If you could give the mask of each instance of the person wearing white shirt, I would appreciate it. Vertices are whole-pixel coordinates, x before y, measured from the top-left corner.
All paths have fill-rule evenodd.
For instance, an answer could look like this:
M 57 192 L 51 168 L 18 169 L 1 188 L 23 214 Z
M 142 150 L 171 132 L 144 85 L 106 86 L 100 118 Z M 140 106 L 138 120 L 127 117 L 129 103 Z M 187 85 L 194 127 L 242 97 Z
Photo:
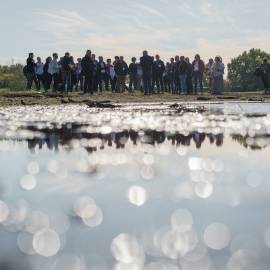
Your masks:
M 59 75 L 59 70 L 58 55 L 57 53 L 53 53 L 53 58 L 51 62 L 49 64 L 48 73 L 52 75 L 53 83 L 53 91 L 57 91 L 58 90 L 59 80 L 60 82 Z
M 116 76 L 116 75 L 115 71 L 114 66 L 111 62 L 111 59 L 107 59 L 106 69 L 109 79 L 111 85 L 111 89 L 113 93 L 115 93 L 116 79 L 117 81 Z
M 40 90 L 41 86 L 41 82 L 43 85 L 43 74 L 44 72 L 43 67 L 44 69 L 44 64 L 42 62 L 40 57 L 37 57 L 37 62 L 36 64 L 35 71 L 37 79 L 38 86 L 38 90 Z

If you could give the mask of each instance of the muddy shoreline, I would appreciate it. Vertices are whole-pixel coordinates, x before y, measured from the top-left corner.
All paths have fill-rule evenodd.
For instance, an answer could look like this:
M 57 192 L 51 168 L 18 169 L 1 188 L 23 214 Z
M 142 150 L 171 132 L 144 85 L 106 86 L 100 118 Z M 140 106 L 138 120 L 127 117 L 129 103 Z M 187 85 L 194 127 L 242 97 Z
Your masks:
M 121 94 L 103 93 L 91 96 L 85 95 L 81 95 L 78 93 L 60 94 L 48 93 L 26 92 L 12 92 L 8 93 L 0 93 L 0 107 L 24 105 L 24 106 L 31 105 L 49 105 L 72 104 L 91 104 L 98 107 L 100 103 L 105 104 L 109 109 L 120 103 L 137 103 L 172 102 L 201 102 L 205 103 L 241 102 L 270 102 L 270 97 L 260 92 L 241 92 L 227 92 L 222 95 L 216 96 L 210 95 L 209 93 L 205 93 L 198 95 L 184 96 L 172 95 L 168 93 L 161 95 L 144 96 L 142 93 L 136 93 L 131 95 L 127 93 Z

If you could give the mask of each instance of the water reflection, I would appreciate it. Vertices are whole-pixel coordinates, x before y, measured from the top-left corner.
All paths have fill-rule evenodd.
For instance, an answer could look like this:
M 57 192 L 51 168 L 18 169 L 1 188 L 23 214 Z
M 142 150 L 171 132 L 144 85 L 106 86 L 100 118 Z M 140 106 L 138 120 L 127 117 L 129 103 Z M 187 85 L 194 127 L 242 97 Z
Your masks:
M 222 114 L 218 115 L 191 113 L 182 115 L 162 113 L 150 109 L 139 111 L 102 111 L 77 106 L 73 107 L 37 107 L 35 115 L 29 108 L 7 108 L 0 116 L 0 162 L 1 166 L 0 185 L 0 270 L 158 270 L 238 270 L 251 269 L 268 270 L 270 263 L 270 220 L 269 211 L 270 203 L 269 166 L 270 154 L 268 149 L 270 120 L 268 115 L 255 119 L 238 114 Z

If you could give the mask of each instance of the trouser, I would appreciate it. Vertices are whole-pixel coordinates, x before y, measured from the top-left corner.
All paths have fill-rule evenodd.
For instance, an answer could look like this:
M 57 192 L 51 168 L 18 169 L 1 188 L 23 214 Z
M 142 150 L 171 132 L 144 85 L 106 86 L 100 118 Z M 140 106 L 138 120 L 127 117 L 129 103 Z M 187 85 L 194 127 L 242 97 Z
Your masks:
M 169 81 L 170 89 L 171 93 L 175 93 L 175 77 L 173 73 L 170 73 L 169 76 Z
M 97 74 L 93 74 L 92 79 L 92 86 L 93 92 L 97 92 L 98 88 L 98 78 Z
M 181 74 L 180 77 L 180 86 L 181 92 L 178 93 L 181 94 L 179 93 L 183 94 L 187 94 L 187 74 Z
M 144 73 L 143 78 L 144 94 L 147 95 L 151 94 L 152 92 L 151 78 L 151 74 L 145 74 Z
M 133 87 L 135 91 L 137 88 L 137 74 L 130 74 L 129 77 L 129 91 L 132 92 L 132 87 Z
M 269 75 L 267 74 L 262 74 L 262 76 L 261 76 L 264 87 L 265 93 L 270 93 L 270 88 Z
M 43 74 L 36 74 L 38 85 L 38 90 L 40 90 L 41 86 L 42 83 L 43 85 Z
M 117 78 L 117 85 L 116 87 L 117 91 L 122 92 L 124 92 L 126 87 L 125 83 L 126 81 L 126 76 L 124 75 L 118 75 Z
M 56 73 L 52 75 L 53 85 L 53 91 L 56 91 L 60 89 L 58 89 L 59 87 L 59 75 L 60 74 Z
M 192 79 L 192 75 L 187 75 L 186 84 L 187 82 L 187 92 L 188 94 L 192 94 L 193 92 L 193 86 Z
M 36 88 L 36 90 L 39 90 L 37 77 L 35 73 L 33 72 L 28 72 L 26 78 L 27 76 L 27 85 L 26 89 L 29 90 L 31 90 L 33 82 L 34 81 Z
M 174 92 L 173 93 L 175 94 L 179 94 L 180 92 L 180 76 L 175 76 L 174 79 L 175 87 L 174 88 Z
M 116 77 L 112 78 L 109 76 L 109 79 L 111 87 L 111 90 L 114 94 L 116 90 L 116 84 L 117 80 Z
M 84 77 L 84 83 L 83 87 L 84 93 L 88 93 L 93 94 L 94 91 L 93 86 L 93 77 L 92 75 L 88 75 Z
M 153 75 L 153 90 L 155 85 L 157 86 L 158 93 L 160 93 L 161 90 L 162 94 L 164 92 L 164 88 L 163 75 L 161 74 L 157 74 Z
M 46 91 L 50 89 L 51 84 L 52 80 L 52 75 L 48 73 L 46 73 L 43 75 L 44 81 L 44 88 Z
M 100 73 L 98 77 L 98 81 L 99 91 L 102 92 L 103 90 L 103 81 L 105 85 L 105 90 L 108 91 L 108 75 L 105 73 Z
M 165 74 L 163 79 L 164 85 L 164 89 L 167 93 L 167 91 L 170 92 L 171 91 L 170 86 L 169 75 L 166 74 L 166 76 Z
M 201 71 L 194 71 L 194 87 L 195 93 L 197 93 L 198 85 L 199 84 L 200 89 L 201 93 L 203 91 L 202 76 L 200 72 Z
M 76 85 L 75 90 L 78 91 L 78 87 L 80 83 L 80 91 L 83 92 L 84 88 L 84 86 L 83 77 L 81 73 L 79 73 L 78 75 L 77 73 Z
M 67 71 L 62 71 L 62 75 L 63 87 L 63 91 L 71 91 L 71 73 Z
M 77 75 L 75 70 L 72 70 L 71 75 L 71 91 L 73 91 L 74 85 L 76 88 L 77 80 Z
M 142 91 L 143 91 L 143 76 L 141 75 L 137 75 L 137 84 L 136 82 L 137 86 L 137 90 L 138 89 Z

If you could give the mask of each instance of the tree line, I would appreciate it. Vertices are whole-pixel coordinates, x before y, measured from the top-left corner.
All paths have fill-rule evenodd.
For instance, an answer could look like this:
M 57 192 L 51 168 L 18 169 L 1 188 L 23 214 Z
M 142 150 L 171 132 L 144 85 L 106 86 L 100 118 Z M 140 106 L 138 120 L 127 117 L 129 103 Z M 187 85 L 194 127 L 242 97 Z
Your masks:
M 262 61 L 262 59 L 266 58 L 270 59 L 270 54 L 262 50 L 254 48 L 248 51 L 245 51 L 240 55 L 234 58 L 228 63 L 227 68 L 227 78 L 225 82 L 225 90 L 240 91 L 255 91 L 263 89 L 261 79 L 254 75 L 256 68 Z M 20 64 L 8 66 L 0 66 L 0 89 L 20 90 L 24 90 L 26 86 L 26 79 L 23 73 L 23 68 L 24 66 Z

